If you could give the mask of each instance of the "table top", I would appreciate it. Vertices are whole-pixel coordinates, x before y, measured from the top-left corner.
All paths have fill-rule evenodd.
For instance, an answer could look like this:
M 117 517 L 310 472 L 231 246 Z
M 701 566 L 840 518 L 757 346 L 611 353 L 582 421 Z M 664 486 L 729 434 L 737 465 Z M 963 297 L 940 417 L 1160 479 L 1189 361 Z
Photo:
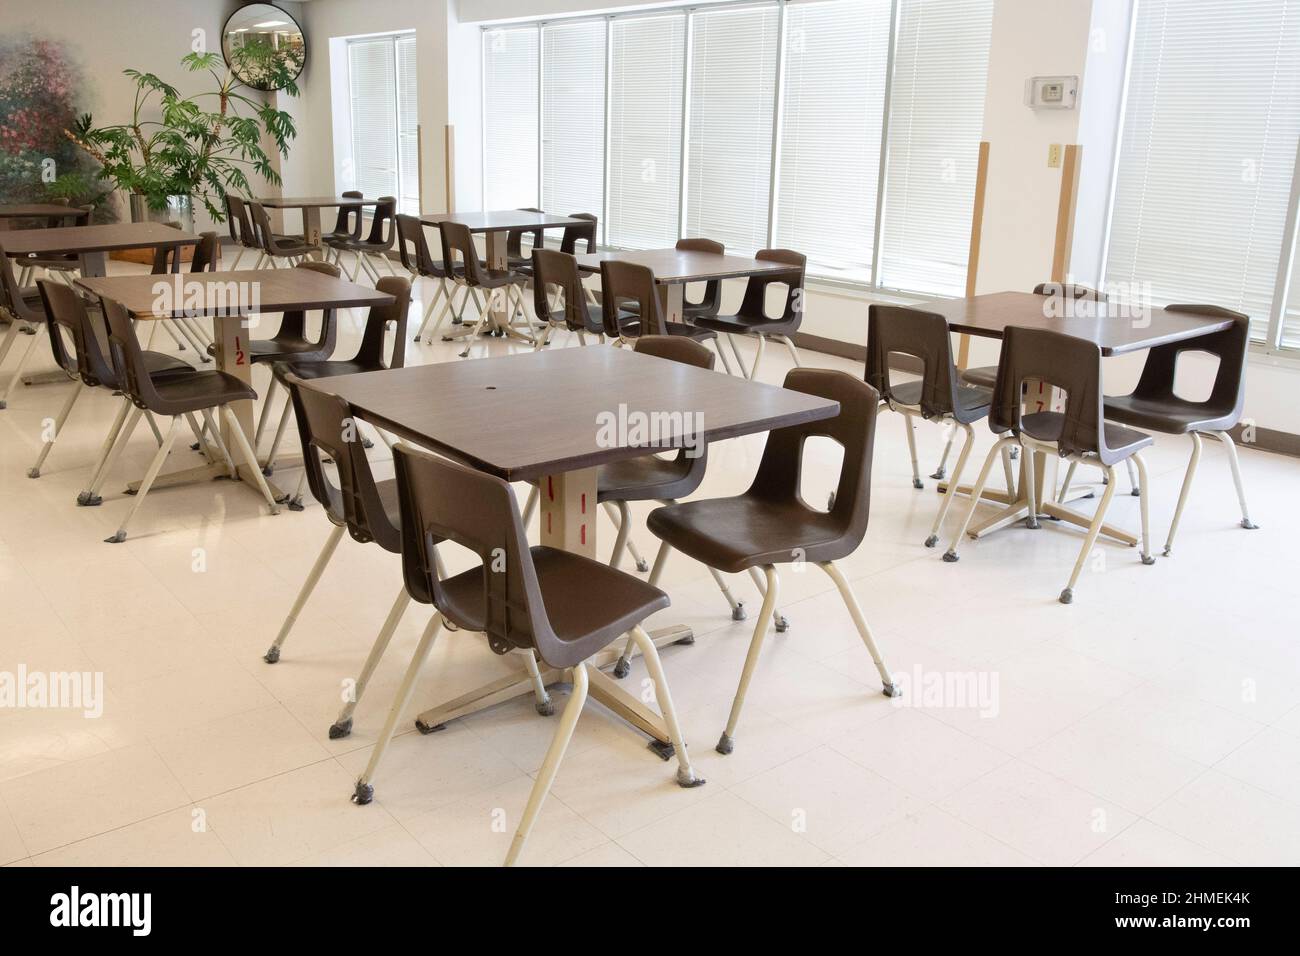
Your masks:
M 456 213 L 444 212 L 423 214 L 419 217 L 423 224 L 434 226 L 443 221 L 455 222 L 467 226 L 471 233 L 497 232 L 514 229 L 542 229 L 559 228 L 580 224 L 589 224 L 589 221 L 544 213 L 538 213 L 525 210 L 496 210 L 492 211 L 471 211 Z
M 77 279 L 77 284 L 93 294 L 110 298 L 122 304 L 133 317 L 141 319 L 187 316 L 225 316 L 296 310 L 365 307 L 392 303 L 393 295 L 307 269 L 278 270 L 246 270 L 158 275 L 115 276 Z
M 1051 300 L 1047 297 L 1030 293 L 1004 292 L 964 298 L 926 301 L 916 307 L 943 315 L 954 332 L 1001 339 L 1005 327 L 1012 326 L 1051 330 L 1095 342 L 1104 355 L 1117 355 L 1199 337 L 1232 327 L 1232 320 L 1167 311 L 1159 306 L 1128 312 L 1119 304 L 1081 300 Z M 1068 306 L 1069 314 L 1059 315 L 1045 307 L 1049 301 L 1055 301 L 1055 307 Z
M 650 267 L 658 284 L 675 284 L 707 280 L 732 278 L 771 273 L 785 273 L 793 270 L 789 264 L 738 256 L 700 251 L 667 249 L 625 251 L 607 250 L 576 256 L 580 272 L 599 273 L 601 262 L 606 260 L 630 262 Z
M 25 204 L 6 204 L 0 205 L 0 219 L 21 218 L 44 218 L 54 216 L 80 215 L 84 212 L 77 207 L 43 203 L 27 203 Z
M 336 196 L 310 196 L 308 197 L 269 197 L 252 200 L 267 208 L 306 208 L 351 207 L 378 206 L 378 198 L 363 198 Z
M 47 228 L 5 232 L 0 238 L 0 245 L 9 256 L 22 256 L 89 253 L 138 248 L 174 247 L 198 244 L 199 237 L 162 223 L 144 222 Z
M 709 442 L 835 416 L 839 406 L 833 401 L 610 346 L 589 346 L 417 366 L 314 380 L 309 385 L 342 396 L 366 420 L 406 439 L 510 481 L 526 480 L 599 465 L 682 444 L 685 439 Z M 628 429 L 618 428 L 612 442 L 602 418 L 634 424 L 635 412 L 657 415 L 659 440 L 625 444 Z

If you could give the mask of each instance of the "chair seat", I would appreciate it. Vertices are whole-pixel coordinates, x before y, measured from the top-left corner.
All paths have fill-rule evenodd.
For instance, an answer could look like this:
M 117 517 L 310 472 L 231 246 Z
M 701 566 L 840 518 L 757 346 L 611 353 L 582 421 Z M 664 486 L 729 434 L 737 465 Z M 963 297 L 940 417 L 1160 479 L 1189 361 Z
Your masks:
M 1104 438 L 1108 451 L 1100 459 L 1103 464 L 1113 464 L 1154 443 L 1151 436 L 1127 427 L 1107 421 L 1104 425 Z M 1065 427 L 1065 414 L 1058 412 L 1038 412 L 1022 416 L 1021 429 L 1024 434 L 1039 441 L 1056 442 L 1060 440 Z
M 612 501 L 664 500 L 682 497 L 694 491 L 700 480 L 690 474 L 691 459 L 681 459 L 676 455 L 667 459 L 652 455 L 618 461 L 600 467 L 597 476 L 597 502 Z
M 145 366 L 151 377 L 190 373 L 195 371 L 194 367 L 182 359 L 165 353 L 154 351 L 142 351 Z
M 679 336 L 690 338 L 697 341 L 707 341 L 716 339 L 717 335 L 715 331 L 683 322 L 673 322 L 665 322 L 666 335 Z M 619 325 L 624 336 L 635 338 L 647 333 L 643 331 L 641 321 L 637 316 L 630 321 L 624 321 L 620 320 Z M 624 309 L 620 306 L 620 312 L 626 314 Z
M 670 606 L 669 597 L 659 589 L 597 561 L 566 551 L 537 545 L 530 549 L 547 618 L 562 645 L 562 651 L 548 655 L 545 663 L 553 667 L 567 667 L 581 662 L 627 632 L 657 611 Z M 464 630 L 482 631 L 486 624 L 484 601 L 484 569 L 475 568 L 442 581 L 446 600 L 443 613 Z
M 276 362 L 302 358 L 314 355 L 324 358 L 319 343 L 302 340 L 277 341 L 273 340 L 249 340 L 247 352 L 250 362 L 255 363 Z M 206 350 L 209 355 L 216 355 L 216 343 L 211 343 Z
M 348 360 L 306 361 L 291 361 L 277 362 L 272 369 L 275 377 L 283 382 L 286 374 L 291 374 L 306 380 L 311 380 L 341 375 L 384 370 L 384 366 L 361 361 Z
M 169 375 L 154 382 L 160 401 L 158 406 L 150 410 L 163 414 L 175 415 L 204 409 L 240 400 L 254 400 L 258 397 L 254 389 L 233 376 L 217 370 L 208 370 L 186 375 Z
M 320 246 L 307 243 L 299 237 L 276 237 L 273 242 L 274 248 L 274 255 L 282 257 L 303 255 L 320 250 Z
M 991 389 L 995 386 L 997 374 L 997 366 L 988 366 L 964 370 L 959 373 L 962 380 L 965 384 Z
M 754 317 L 743 315 L 701 315 L 692 319 L 697 325 L 720 332 L 735 334 L 789 335 L 794 333 L 800 324 L 798 320 L 772 319 L 764 317 Z
M 480 281 L 478 285 L 483 288 L 497 288 L 514 284 L 522 284 L 526 283 L 526 277 L 520 273 L 509 269 L 500 269 L 481 266 L 479 270 Z
M 391 238 L 387 243 L 381 242 L 373 242 L 365 240 L 354 240 L 349 237 L 329 244 L 337 249 L 362 253 L 384 253 L 392 248 L 393 243 Z
M 1183 434 L 1199 430 L 1219 431 L 1228 429 L 1237 424 L 1238 416 L 1234 407 L 1216 407 L 1209 404 L 1186 401 L 1173 396 L 1160 399 L 1149 399 L 1133 396 L 1104 397 L 1104 417 L 1128 425 L 1168 434 Z
M 765 501 L 750 495 L 696 501 L 661 507 L 650 513 L 646 525 L 652 533 L 675 549 L 717 570 L 733 574 L 757 566 L 792 562 L 797 549 L 807 561 L 837 560 L 852 552 L 854 544 L 828 513 L 818 512 L 794 501 Z
M 604 332 L 601 308 L 584 302 L 583 314 L 585 331 L 591 334 L 600 334 Z M 554 324 L 567 325 L 565 310 L 561 309 L 549 313 L 549 320 Z
M 967 424 L 978 420 L 988 415 L 992 401 L 992 393 L 989 389 L 959 384 L 957 388 L 957 404 L 953 416 L 957 421 Z M 896 402 L 915 407 L 921 403 L 924 383 L 920 380 L 892 386 L 890 390 Z

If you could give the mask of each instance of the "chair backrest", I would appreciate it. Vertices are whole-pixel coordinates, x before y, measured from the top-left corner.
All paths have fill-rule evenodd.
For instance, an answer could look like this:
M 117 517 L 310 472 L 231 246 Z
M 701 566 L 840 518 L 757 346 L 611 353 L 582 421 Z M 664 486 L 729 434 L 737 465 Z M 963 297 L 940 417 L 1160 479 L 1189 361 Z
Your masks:
M 638 338 L 634 346 L 635 352 L 669 360 L 711 371 L 715 366 L 716 354 L 701 343 L 684 336 L 660 335 L 645 335 Z M 707 467 L 707 444 L 701 442 L 698 448 L 690 450 L 684 448 L 679 451 L 675 461 L 684 467 L 683 479 L 695 478 L 695 488 L 703 480 Z M 690 493 L 693 489 L 677 491 L 678 498 Z
M 532 250 L 534 307 L 538 317 L 550 317 L 552 313 L 549 297 L 552 290 L 558 288 L 563 300 L 562 312 L 567 328 L 573 331 L 587 331 L 584 288 L 575 257 L 565 252 L 536 247 Z
M 216 270 L 217 232 L 201 232 L 199 241 L 193 248 L 189 272 L 194 273 Z M 180 267 L 183 257 L 183 247 L 156 247 L 151 271 L 153 275 L 181 271 Z M 176 223 L 173 228 L 180 229 L 180 224 Z
M 339 238 L 359 239 L 361 234 L 363 219 L 363 206 L 339 206 L 334 229 L 332 235 Z M 350 190 L 339 194 L 345 198 L 364 199 L 362 191 Z
M 562 234 L 560 250 L 571 255 L 578 254 L 577 246 L 580 241 L 584 244 L 583 254 L 597 252 L 597 242 L 598 220 L 594 214 L 586 213 L 570 213 L 568 218 L 584 220 L 582 224 L 566 226 Z
M 307 310 L 296 309 L 286 311 L 282 314 L 279 326 L 270 340 L 274 341 L 299 341 L 307 339 Z M 336 313 L 333 308 L 322 309 L 320 336 L 316 343 L 317 351 L 326 358 L 333 353 L 337 340 L 337 328 Z M 295 268 L 316 272 L 338 279 L 342 275 L 340 267 L 336 264 L 313 259 L 309 259 L 298 263 Z
M 1062 430 L 1057 444 L 1061 455 L 1094 454 L 1104 457 L 1107 449 L 1103 428 L 1103 402 L 1100 347 L 1094 342 L 1055 331 L 1010 326 L 1004 332 L 989 421 L 994 433 L 1012 432 L 1042 438 L 1022 429 L 1023 387 L 1027 381 L 1037 380 L 1065 392 Z
M 70 375 L 81 378 L 80 353 L 83 347 L 81 340 L 86 328 L 85 308 L 79 295 L 65 283 L 43 279 L 36 282 L 43 302 L 52 353 L 58 365 Z M 65 331 L 73 343 L 73 352 L 69 354 L 64 335 Z
M 439 264 L 433 258 L 429 249 L 423 226 L 418 217 L 399 213 L 395 218 L 397 244 L 400 260 L 409 273 L 421 276 L 441 276 L 442 272 Z
M 105 325 L 88 309 L 85 301 L 70 287 L 63 283 L 40 279 L 37 284 L 42 296 L 47 315 L 72 334 L 77 375 L 83 383 L 92 387 L 101 386 L 116 389 L 118 380 L 107 351 L 108 345 Z M 66 369 L 65 363 L 61 357 L 58 362 Z
M 508 230 L 507 235 L 507 257 L 522 258 L 522 239 L 524 235 L 530 235 L 532 248 L 542 247 L 544 243 L 543 232 L 540 228 L 534 229 L 519 228 Z M 518 211 L 524 211 L 538 213 L 543 213 L 543 210 L 533 207 L 520 207 Z
M 753 256 L 757 260 L 783 263 L 792 266 L 789 272 L 775 273 L 749 276 L 738 314 L 745 317 L 767 319 L 766 302 L 768 287 L 775 283 L 784 284 L 787 289 L 786 299 L 779 317 L 769 318 L 773 323 L 781 323 L 786 334 L 796 331 L 801 322 L 805 300 L 805 284 L 806 256 L 795 251 L 782 249 L 762 249 Z
M 721 280 L 707 280 L 704 293 L 700 301 L 694 301 L 684 294 L 684 305 L 697 309 L 703 309 L 713 313 L 719 312 L 721 301 Z M 678 250 L 706 252 L 721 255 L 725 253 L 725 244 L 705 238 L 696 237 L 679 239 L 674 247 Z
M 295 412 L 309 491 L 323 507 L 331 523 L 347 526 L 350 536 L 362 543 L 373 541 L 393 554 L 401 550 L 400 529 L 393 524 L 380 497 L 356 418 L 348 402 L 323 389 L 329 387 L 326 380 L 321 387 L 314 387 L 293 374 L 286 374 L 285 379 Z M 323 458 L 335 461 L 339 485 L 335 487 L 324 467 Z
M 841 409 L 835 417 L 770 431 L 753 483 L 745 494 L 769 501 L 800 500 L 800 481 L 804 443 L 811 437 L 828 437 L 843 448 L 842 464 L 830 518 L 840 536 L 838 540 L 847 555 L 857 548 L 866 532 L 869 513 L 872 459 L 879 393 L 867 383 L 845 372 L 825 369 L 795 368 L 788 373 L 783 383 L 783 388 L 837 401 Z
M 649 267 L 639 264 L 616 260 L 601 261 L 601 287 L 602 320 L 606 335 L 617 338 L 623 334 L 619 318 L 618 300 L 631 300 L 638 305 L 642 334 L 668 334 L 658 296 L 653 272 Z
M 465 224 L 445 220 L 438 223 L 440 233 L 443 256 L 443 265 L 446 270 L 452 270 L 458 259 L 463 268 L 463 277 L 468 286 L 479 286 L 485 277 L 471 231 Z
M 231 238 L 240 243 L 244 248 L 260 248 L 260 244 L 253 228 L 246 202 L 242 198 L 226 193 L 226 203 L 228 215 L 228 226 Z
M 1158 346 L 1149 350 L 1133 396 L 1162 401 L 1173 398 L 1178 357 L 1181 352 L 1204 352 L 1217 356 L 1219 363 L 1210 395 L 1203 404 L 1223 416 L 1239 419 L 1244 407 L 1245 392 L 1244 385 L 1250 333 L 1248 315 L 1217 306 L 1198 304 L 1173 304 L 1165 307 L 1165 311 L 1233 319 L 1233 325 L 1229 329 L 1190 340 Z
M 874 303 L 869 306 L 866 371 L 865 380 L 887 400 L 894 398 L 890 377 L 889 356 L 896 353 L 910 356 L 919 360 L 923 365 L 920 405 L 923 418 L 936 418 L 953 413 L 957 406 L 957 389 L 959 378 L 953 361 L 948 323 L 943 316 L 922 310 Z
M 399 276 L 382 276 L 375 285 L 376 291 L 394 296 L 392 304 L 372 306 L 367 317 L 361 342 L 353 361 L 365 364 L 376 369 L 403 367 L 407 333 L 408 314 L 411 291 L 411 284 L 406 278 Z M 391 359 L 386 365 L 384 357 L 387 322 L 395 322 L 395 335 Z
M 101 304 L 107 324 L 109 351 L 119 389 L 138 407 L 156 411 L 160 405 L 160 400 L 145 363 L 132 320 L 124 307 L 115 300 L 101 297 Z
M 531 553 L 512 487 L 501 479 L 400 444 L 395 448 L 394 458 L 402 525 L 402 561 L 405 585 L 413 600 L 433 604 L 454 624 L 466 630 L 485 632 L 493 649 L 501 653 L 517 648 L 535 648 L 543 662 L 557 657 L 561 647 L 547 617 Z M 441 540 L 451 540 L 476 554 L 481 562 L 482 601 L 472 609 L 452 600 L 446 589 L 434 549 Z
M 263 205 L 259 202 L 249 201 L 246 207 L 250 216 L 252 233 L 256 247 L 269 255 L 277 254 L 277 250 L 272 237 L 272 232 L 269 218 Z
M 393 221 L 396 211 L 397 201 L 395 197 L 386 196 L 380 198 L 372 216 L 370 230 L 365 243 L 380 249 L 386 250 L 392 247 L 395 233 Z
M 33 309 L 27 305 L 17 281 L 11 260 L 0 242 L 0 307 L 11 313 L 18 320 L 29 322 L 40 322 L 42 317 Z

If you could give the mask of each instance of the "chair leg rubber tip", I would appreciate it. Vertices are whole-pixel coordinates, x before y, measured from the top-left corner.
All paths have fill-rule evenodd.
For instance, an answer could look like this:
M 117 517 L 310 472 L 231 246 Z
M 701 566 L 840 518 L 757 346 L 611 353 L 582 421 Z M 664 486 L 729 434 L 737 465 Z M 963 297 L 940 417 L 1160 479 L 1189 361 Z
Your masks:
M 350 717 L 346 719 L 338 721 L 331 725 L 328 732 L 329 739 L 334 740 L 346 738 L 350 735 L 353 723 Z
M 30 468 L 27 473 L 27 477 L 30 479 L 38 479 L 40 476 L 40 470 L 37 468 Z
M 1141 557 L 1141 563 L 1144 565 L 1153 565 L 1156 560 L 1154 556 L 1149 554 L 1143 554 Z
M 950 550 L 943 553 L 942 560 L 947 563 L 955 563 L 960 560 L 957 552 Z
M 924 488 L 923 482 L 918 478 L 912 480 L 912 485 L 915 489 L 920 490 Z
M 938 541 L 938 536 L 933 534 L 925 538 L 924 546 L 927 548 L 931 548 L 935 547 Z
M 305 507 L 301 499 L 302 498 L 292 498 L 286 503 L 290 511 L 298 512 L 302 512 Z
M 774 621 L 774 628 L 779 633 L 783 633 L 789 630 L 790 626 L 788 619 L 781 615 L 777 615 Z
M 126 532 L 120 530 L 104 540 L 105 543 L 123 543 L 126 539 Z
M 277 663 L 280 659 L 281 655 L 281 650 L 279 646 L 272 645 L 263 657 L 263 659 L 266 663 L 271 664 Z
M 742 621 L 747 619 L 747 613 L 742 602 L 738 602 L 732 609 L 731 618 L 734 621 Z
M 369 804 L 373 801 L 374 793 L 373 785 L 358 781 L 351 799 L 354 804 L 361 806 Z
M 1171 547 L 1165 547 L 1162 553 L 1165 558 L 1171 556 L 1172 551 Z
M 1259 526 L 1249 519 L 1247 517 L 1241 521 L 1240 526 L 1244 529 L 1251 530 L 1255 530 L 1259 528 Z
M 1063 604 L 1071 604 L 1073 601 L 1073 593 L 1072 589 L 1067 587 L 1068 588 L 1063 589 L 1059 596 L 1059 602 Z
M 890 682 L 882 683 L 882 692 L 885 697 L 892 698 L 901 697 L 903 693 L 896 683 Z
M 720 737 L 715 749 L 719 754 L 728 755 L 732 753 L 734 749 L 734 739 L 724 732 Z
M 84 507 L 93 507 L 102 504 L 102 496 L 97 495 L 93 495 L 88 492 L 81 492 L 77 497 L 77 505 Z
M 627 658 L 621 656 L 617 661 L 612 672 L 614 677 L 618 679 L 625 678 L 630 671 L 630 664 Z
M 554 715 L 555 711 L 555 706 L 552 700 L 548 697 L 547 699 L 536 703 L 535 708 L 538 714 L 544 717 L 549 717 Z
M 1130 495 L 1134 497 L 1141 497 L 1141 490 L 1139 487 L 1135 487 L 1130 490 Z
M 636 565 L 636 569 L 638 572 L 645 573 L 649 571 L 649 566 L 647 562 L 643 559 L 638 561 Z
M 943 468 L 939 468 L 934 473 L 929 476 L 935 480 L 943 480 L 946 476 L 946 470 Z
M 689 789 L 703 786 L 707 781 L 703 778 L 698 776 L 693 772 L 689 772 L 679 767 L 676 778 L 678 785 L 685 789 Z

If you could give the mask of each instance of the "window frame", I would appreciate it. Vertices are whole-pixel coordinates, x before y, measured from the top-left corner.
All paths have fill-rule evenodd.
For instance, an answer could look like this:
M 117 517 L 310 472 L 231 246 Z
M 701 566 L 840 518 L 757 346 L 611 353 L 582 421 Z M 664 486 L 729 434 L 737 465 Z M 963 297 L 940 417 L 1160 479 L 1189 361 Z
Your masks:
M 347 59 L 348 109 L 352 110 L 352 95 L 354 79 L 351 62 L 351 47 L 355 44 L 372 43 L 378 41 L 387 42 L 392 57 L 394 82 L 392 102 L 394 125 L 395 188 L 393 194 L 398 202 L 398 212 L 404 211 L 401 207 L 405 192 L 402 171 L 402 114 L 400 89 L 402 73 L 398 51 L 398 42 L 407 39 L 416 42 L 417 30 L 410 29 L 383 33 L 352 36 L 344 38 L 344 52 Z M 354 170 L 358 166 L 356 129 L 349 114 L 349 152 Z M 418 167 L 418 149 L 420 125 L 417 121 L 414 133 L 417 144 L 417 166 L 414 193 L 418 207 L 422 202 L 420 171 Z M 416 108 L 418 116 L 418 72 L 416 82 Z M 418 62 L 418 46 L 415 54 Z M 421 211 L 417 208 L 415 215 Z

